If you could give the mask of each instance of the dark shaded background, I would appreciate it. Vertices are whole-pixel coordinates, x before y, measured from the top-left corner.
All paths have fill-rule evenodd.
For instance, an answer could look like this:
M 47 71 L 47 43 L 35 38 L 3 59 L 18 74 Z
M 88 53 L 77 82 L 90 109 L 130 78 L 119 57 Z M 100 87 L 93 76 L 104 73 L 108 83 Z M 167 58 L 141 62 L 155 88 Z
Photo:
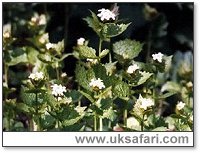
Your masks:
M 3 20 L 4 24 L 10 22 L 15 22 L 21 19 L 30 19 L 34 11 L 38 12 L 39 14 L 44 13 L 49 16 L 49 21 L 47 25 L 46 31 L 49 32 L 50 40 L 52 42 L 56 42 L 61 40 L 65 37 L 65 52 L 72 52 L 72 47 L 75 45 L 78 38 L 83 37 L 90 41 L 90 46 L 97 48 L 98 42 L 98 37 L 92 29 L 88 27 L 86 23 L 82 18 L 90 15 L 89 9 L 96 13 L 98 9 L 105 8 L 110 8 L 113 3 L 3 3 Z M 172 54 L 178 50 L 184 52 L 189 50 L 193 51 L 193 3 L 147 3 L 151 6 L 156 8 L 159 12 L 164 14 L 168 23 L 167 31 L 167 35 L 163 37 L 159 38 L 159 42 L 156 42 L 152 47 L 152 51 L 156 52 L 160 51 L 166 54 Z M 137 40 L 143 42 L 147 41 L 148 32 L 150 25 L 148 21 L 144 19 L 143 9 L 145 3 L 118 3 L 119 8 L 120 12 L 119 19 L 124 19 L 128 22 L 132 22 L 128 29 L 122 34 L 112 40 L 113 42 L 117 40 L 128 38 Z M 70 57 L 65 64 L 64 70 L 70 75 L 74 75 L 75 62 L 77 61 L 72 57 Z M 17 37 L 27 37 L 27 31 L 23 31 L 23 28 L 12 34 Z M 144 53 L 140 55 L 143 60 L 146 55 Z

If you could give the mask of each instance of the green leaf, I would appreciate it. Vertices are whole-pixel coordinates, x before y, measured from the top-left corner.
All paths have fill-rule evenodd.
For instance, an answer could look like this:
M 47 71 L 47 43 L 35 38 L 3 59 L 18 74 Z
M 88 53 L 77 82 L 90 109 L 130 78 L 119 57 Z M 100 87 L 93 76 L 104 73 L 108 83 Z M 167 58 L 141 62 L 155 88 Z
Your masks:
M 50 129 L 53 129 L 55 126 L 56 122 L 55 118 L 50 115 L 45 115 L 45 116 L 41 118 L 41 125 L 43 129 L 48 129 L 46 130 Z
M 118 35 L 119 35 L 124 32 L 131 23 L 125 24 L 108 23 L 104 24 L 104 25 L 101 32 L 102 32 L 102 34 L 105 38 L 109 38 L 114 37 Z
M 167 127 L 158 127 L 152 130 L 153 131 L 167 131 Z
M 141 75 L 138 80 L 136 80 L 134 84 L 131 85 L 133 86 L 138 86 L 146 82 L 153 74 L 154 73 L 148 73 L 150 72 L 142 71 L 144 72 L 140 72 L 140 76 Z
M 38 51 L 31 47 L 26 47 L 27 56 L 28 62 L 34 65 L 38 59 L 37 60 L 38 53 L 39 55 Z
M 71 91 L 66 93 L 67 98 L 68 97 L 72 97 L 73 102 L 78 102 L 82 97 L 81 93 L 79 91 L 75 90 L 71 90 Z
M 120 98 L 124 98 L 129 96 L 129 88 L 128 84 L 124 82 L 119 80 L 115 85 L 114 84 L 113 91 L 114 95 L 120 97 Z
M 102 28 L 103 24 L 101 23 L 96 15 L 96 14 L 91 11 L 90 10 L 92 17 L 87 17 L 82 20 L 85 20 L 87 22 L 88 26 L 92 28 L 97 34 L 99 36 L 101 36 L 100 32 Z
M 83 116 L 79 116 L 77 117 L 72 119 L 66 120 L 63 122 L 63 125 L 66 126 L 74 125 L 76 123 L 81 119 L 83 118 Z
M 109 110 L 104 110 L 103 114 L 103 118 L 106 118 L 112 121 L 114 121 L 114 120 L 117 116 L 113 109 L 111 108 L 107 109 Z
M 56 44 L 54 44 L 54 48 L 58 55 L 62 55 L 61 54 L 64 50 L 64 40 L 60 41 Z
M 130 59 L 130 60 L 138 56 L 138 55 L 141 51 L 143 46 L 144 45 L 139 42 L 134 40 L 126 39 L 124 40 L 122 40 L 117 42 L 113 44 L 113 49 L 114 53 L 122 57 L 124 58 L 122 59 Z
M 68 54 L 63 54 L 62 57 L 57 61 L 62 61 L 69 56 L 74 55 L 71 53 L 66 53 Z
M 175 82 L 169 81 L 167 82 L 162 86 L 161 91 L 162 92 L 168 91 L 169 92 L 177 92 L 175 93 L 180 92 L 181 92 L 181 88 L 179 84 Z
M 98 57 L 96 55 L 96 50 L 91 47 L 80 45 L 82 46 L 78 46 L 77 48 L 81 57 L 84 58 L 97 59 Z
M 77 82 L 78 80 L 79 85 L 80 85 L 84 88 L 90 91 L 91 90 L 89 86 L 89 84 L 92 78 L 95 78 L 95 75 L 92 69 L 87 70 L 82 66 L 79 64 L 77 64 L 76 66 L 75 73 Z
M 8 51 L 8 53 L 4 55 L 7 57 L 5 57 L 7 65 L 9 66 L 13 66 L 21 63 L 27 63 L 28 61 L 27 55 L 25 51 L 21 48 L 15 48 L 17 49 Z
M 165 64 L 165 71 L 169 71 L 171 67 L 172 61 L 172 59 L 173 55 L 169 56 L 164 56 Z
M 117 61 L 116 61 L 112 63 L 106 63 L 105 66 L 107 75 L 109 75 L 109 76 L 113 74 L 116 69 L 116 65 Z
M 29 106 L 24 103 L 17 103 L 16 108 L 17 106 L 17 109 L 25 113 L 30 113 L 30 111 Z
M 97 79 L 98 78 L 102 79 L 106 87 L 108 85 L 109 81 L 109 77 L 107 75 L 105 66 L 101 64 L 97 64 L 92 67 L 93 69 L 94 75 L 95 73 L 95 78 Z
M 35 103 L 35 94 L 31 93 L 26 93 L 27 89 L 28 91 L 29 89 L 23 86 L 22 85 L 21 91 L 21 95 L 20 93 L 22 101 L 26 104 L 30 106 L 33 106 Z
M 50 54 L 46 53 L 44 54 L 40 54 L 37 56 L 39 60 L 45 63 L 49 64 L 53 63 L 53 59 Z
M 93 97 L 89 95 L 89 94 L 82 91 L 79 91 L 82 95 L 86 97 L 90 102 L 94 103 L 96 101 L 92 98 Z
M 164 99 L 169 97 L 177 93 L 178 92 L 169 92 L 158 96 L 157 99 Z
M 113 102 L 111 98 L 107 98 L 105 99 L 101 99 L 101 109 L 103 110 L 107 110 L 111 107 L 112 107 Z
M 99 58 L 102 58 L 106 56 L 109 52 L 109 50 L 107 49 L 105 49 L 100 53 Z

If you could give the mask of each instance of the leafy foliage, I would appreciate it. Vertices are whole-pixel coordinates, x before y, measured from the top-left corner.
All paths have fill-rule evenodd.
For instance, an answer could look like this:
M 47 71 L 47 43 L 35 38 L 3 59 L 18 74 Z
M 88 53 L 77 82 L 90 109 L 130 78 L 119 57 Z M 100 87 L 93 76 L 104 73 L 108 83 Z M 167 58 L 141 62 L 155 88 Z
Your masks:
M 5 131 L 193 131 L 193 56 L 191 52 L 177 52 L 173 55 L 168 56 L 163 53 L 155 54 L 150 56 L 152 50 L 160 48 L 165 51 L 167 49 L 162 47 L 163 39 L 167 34 L 167 28 L 169 23 L 164 13 L 160 13 L 157 9 L 145 4 L 143 9 L 145 23 L 149 24 L 147 36 L 147 40 L 143 43 L 136 40 L 127 38 L 120 40 L 118 36 L 128 29 L 130 23 L 125 23 L 124 20 L 119 19 L 118 12 L 119 7 L 115 4 L 113 10 L 107 10 L 112 16 L 105 14 L 99 10 L 99 14 L 90 11 L 91 15 L 83 19 L 87 24 L 97 35 L 99 41 L 94 44 L 84 38 L 77 39 L 77 44 L 73 44 L 73 52 L 68 52 L 68 42 L 55 37 L 47 32 L 48 23 L 50 18 L 51 19 L 46 9 L 45 14 L 39 14 L 33 10 L 27 11 L 31 14 L 26 14 L 25 7 L 17 7 L 13 14 L 14 18 L 8 14 L 10 23 L 4 25 L 3 30 L 3 127 Z M 69 55 L 77 59 L 75 62 L 76 66 L 74 72 L 70 75 L 65 72 L 65 67 L 71 64 L 68 60 Z M 55 32 L 60 31 L 60 28 L 53 31 Z M 24 15 L 17 14 L 22 11 Z M 170 108 L 170 113 L 166 112 Z

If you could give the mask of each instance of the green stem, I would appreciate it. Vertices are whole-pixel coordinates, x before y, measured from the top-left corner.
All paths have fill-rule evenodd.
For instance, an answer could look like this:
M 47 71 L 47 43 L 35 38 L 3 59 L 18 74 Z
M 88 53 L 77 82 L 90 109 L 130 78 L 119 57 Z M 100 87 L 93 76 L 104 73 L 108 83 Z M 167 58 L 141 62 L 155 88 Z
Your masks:
M 34 123 L 33 119 L 30 119 L 29 122 L 29 131 L 34 131 Z
M 37 123 L 36 121 L 37 125 L 37 131 L 41 131 L 41 126 L 40 128 L 41 124 L 39 123 L 41 123 L 39 114 L 38 110 L 39 112 L 38 101 L 38 92 L 35 93 L 36 97 L 35 99 L 36 103 L 36 117 Z
M 95 111 L 94 118 L 94 131 L 97 131 L 97 115 Z
M 112 63 L 112 60 L 111 51 L 109 51 L 109 63 Z
M 99 121 L 99 131 L 103 131 L 103 120 L 100 116 Z
M 59 70 L 60 69 L 56 68 L 56 72 L 57 80 L 59 80 Z
M 188 95 L 188 105 L 190 108 L 190 95 Z
M 141 131 L 145 130 L 144 129 L 144 118 L 145 114 L 143 114 L 141 124 Z
M 8 71 L 9 67 L 5 62 L 4 69 L 5 73 L 4 71 L 5 74 L 5 84 L 8 88 Z
M 110 37 L 109 46 L 109 63 L 112 63 L 112 56 L 111 52 L 112 48 L 111 38 Z
M 111 129 L 111 121 L 109 119 L 108 124 L 108 128 Z
M 78 101 L 78 106 L 82 107 L 81 106 L 81 100 Z M 78 91 L 80 91 L 80 85 L 78 85 Z
M 127 127 L 127 112 L 128 114 L 127 109 L 125 109 L 124 111 L 123 118 L 125 127 L 126 125 Z
M 99 56 L 101 53 L 102 41 L 102 39 L 100 37 L 99 44 Z

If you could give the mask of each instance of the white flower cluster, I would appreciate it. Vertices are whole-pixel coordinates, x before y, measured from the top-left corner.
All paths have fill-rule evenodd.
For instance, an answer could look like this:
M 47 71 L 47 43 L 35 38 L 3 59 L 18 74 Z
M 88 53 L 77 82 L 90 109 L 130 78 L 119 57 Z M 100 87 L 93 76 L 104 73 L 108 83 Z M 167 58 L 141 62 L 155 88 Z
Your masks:
M 84 38 L 81 38 L 77 39 L 77 45 L 84 45 L 85 39 Z
M 69 104 L 72 102 L 72 97 L 66 97 L 65 100 L 66 103 Z
M 138 120 L 134 117 L 129 117 L 127 120 L 127 127 L 131 129 L 140 130 L 140 124 Z
M 134 65 L 130 65 L 127 70 L 127 73 L 131 74 L 135 72 L 135 71 L 139 69 L 139 66 L 136 64 L 132 64 Z
M 3 26 L 3 38 L 10 38 L 11 36 L 11 24 L 7 24 Z
M 140 109 L 146 110 L 151 107 L 154 106 L 154 103 L 153 99 L 149 98 L 144 98 L 140 95 L 139 94 L 139 99 L 137 99 L 136 103 L 139 104 Z
M 105 88 L 105 86 L 103 82 L 104 81 L 99 78 L 97 79 L 94 78 L 90 80 L 92 81 L 89 83 L 89 86 L 93 88 L 94 89 L 98 88 L 97 89 L 97 90 L 101 90 L 101 89 Z
M 49 38 L 49 34 L 47 33 L 43 34 L 39 39 L 39 42 L 42 44 L 46 44 L 44 43 L 48 42 Z
M 67 74 L 65 72 L 61 74 L 61 76 L 62 78 L 67 77 Z
M 37 14 L 35 14 L 31 19 L 31 20 L 30 24 L 33 25 L 45 25 L 47 22 L 46 16 L 43 14 L 40 15 L 40 16 Z
M 93 64 L 97 64 L 98 62 L 98 60 L 96 59 L 88 59 L 90 58 L 86 59 L 87 61 L 92 63 Z
M 159 52 L 160 53 L 154 54 L 152 54 L 153 60 L 155 60 L 156 62 L 156 60 L 161 63 L 162 63 L 162 60 L 164 55 L 163 54 Z
M 108 9 L 103 8 L 101 9 L 100 9 L 97 11 L 101 13 L 97 14 L 98 17 L 100 17 L 101 21 L 107 20 L 107 21 L 111 19 L 114 20 L 116 19 L 116 15 L 111 11 Z
M 52 43 L 47 43 L 46 45 L 46 49 L 49 50 L 53 48 L 54 46 L 54 44 Z
M 31 73 L 28 78 L 33 80 L 36 81 L 43 80 L 44 79 L 44 75 L 43 72 L 37 72 L 35 73 Z
M 60 97 L 64 96 L 64 92 L 66 92 L 66 87 L 65 87 L 60 84 L 61 85 L 55 84 L 51 86 L 52 88 L 52 95 L 54 95 L 56 97 Z
M 87 107 L 82 107 L 78 106 L 74 109 L 78 112 L 76 113 L 79 113 L 79 115 L 82 115 Z
M 182 101 L 178 102 L 178 104 L 176 106 L 177 110 L 179 110 L 179 111 L 183 109 L 185 107 L 185 103 L 184 103 Z

